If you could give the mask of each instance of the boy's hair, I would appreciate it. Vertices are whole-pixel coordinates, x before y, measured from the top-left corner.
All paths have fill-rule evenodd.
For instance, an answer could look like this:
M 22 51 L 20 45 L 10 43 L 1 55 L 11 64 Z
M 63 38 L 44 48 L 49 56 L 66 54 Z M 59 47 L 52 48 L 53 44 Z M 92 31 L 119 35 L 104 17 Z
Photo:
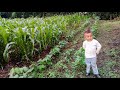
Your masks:
M 84 34 L 87 33 L 92 33 L 90 29 L 90 27 L 88 28 L 87 29 L 84 33 Z

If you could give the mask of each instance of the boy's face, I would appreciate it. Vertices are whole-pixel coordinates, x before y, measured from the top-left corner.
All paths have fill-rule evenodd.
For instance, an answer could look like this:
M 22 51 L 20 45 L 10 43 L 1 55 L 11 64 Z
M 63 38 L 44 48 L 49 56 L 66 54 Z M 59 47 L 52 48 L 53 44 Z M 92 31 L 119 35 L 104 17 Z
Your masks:
M 85 33 L 84 36 L 87 41 L 92 41 L 93 37 L 92 38 L 92 33 Z

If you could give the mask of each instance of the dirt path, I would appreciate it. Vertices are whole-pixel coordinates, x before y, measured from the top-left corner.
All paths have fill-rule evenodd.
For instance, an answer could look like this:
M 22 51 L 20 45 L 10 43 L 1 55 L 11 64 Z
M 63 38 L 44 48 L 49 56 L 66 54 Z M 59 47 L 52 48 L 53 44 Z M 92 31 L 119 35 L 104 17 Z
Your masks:
M 102 45 L 102 48 L 100 54 L 98 56 L 98 62 L 97 62 L 99 69 L 100 67 L 100 72 L 103 78 L 107 78 L 120 77 L 120 68 L 117 67 L 120 65 L 119 61 L 120 63 L 120 53 L 117 53 L 120 49 L 120 26 L 118 22 L 117 21 L 113 22 L 115 21 L 100 21 L 99 24 L 100 25 L 99 29 L 99 33 L 97 39 Z M 115 52 L 113 53 L 118 55 L 116 55 L 117 57 L 117 59 L 114 55 L 114 58 L 110 57 L 112 56 L 107 54 L 110 50 L 116 50 L 116 53 Z M 109 73 L 110 72 L 112 73 Z M 110 74 L 107 74 L 108 73 Z

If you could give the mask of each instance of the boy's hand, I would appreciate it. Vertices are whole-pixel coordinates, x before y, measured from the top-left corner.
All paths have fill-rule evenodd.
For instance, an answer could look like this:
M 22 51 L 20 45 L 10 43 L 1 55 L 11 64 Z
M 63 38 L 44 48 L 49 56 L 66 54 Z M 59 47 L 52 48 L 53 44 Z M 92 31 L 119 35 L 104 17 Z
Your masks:
M 96 54 L 99 54 L 99 51 L 96 51 Z

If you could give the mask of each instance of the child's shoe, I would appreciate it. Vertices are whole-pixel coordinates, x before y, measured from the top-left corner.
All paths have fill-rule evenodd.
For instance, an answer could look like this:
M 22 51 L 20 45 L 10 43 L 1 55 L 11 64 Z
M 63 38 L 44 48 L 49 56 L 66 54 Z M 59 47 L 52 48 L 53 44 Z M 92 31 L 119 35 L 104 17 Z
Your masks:
M 96 79 L 97 78 L 101 78 L 99 74 L 95 74 Z
M 90 76 L 90 73 L 86 73 L 86 76 Z

